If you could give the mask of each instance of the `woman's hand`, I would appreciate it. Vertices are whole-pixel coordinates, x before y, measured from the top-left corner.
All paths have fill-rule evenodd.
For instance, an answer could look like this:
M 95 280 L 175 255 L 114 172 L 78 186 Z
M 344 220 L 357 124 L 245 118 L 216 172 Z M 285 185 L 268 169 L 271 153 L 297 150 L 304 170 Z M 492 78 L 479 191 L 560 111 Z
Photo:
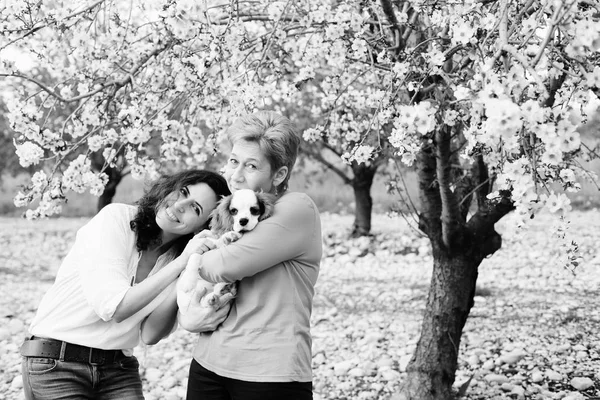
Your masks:
M 197 292 L 184 313 L 178 312 L 178 320 L 183 329 L 194 333 L 214 331 L 227 317 L 231 307 L 231 301 L 234 297 L 231 293 L 227 293 L 221 296 L 218 303 L 222 306 L 217 309 L 210 307 L 201 306 L 200 300 L 207 292 L 207 288 L 203 288 Z
M 180 257 L 181 257 L 187 262 L 190 256 L 195 253 L 202 254 L 215 248 L 216 242 L 214 235 L 210 230 L 203 230 L 190 239 L 183 251 Z

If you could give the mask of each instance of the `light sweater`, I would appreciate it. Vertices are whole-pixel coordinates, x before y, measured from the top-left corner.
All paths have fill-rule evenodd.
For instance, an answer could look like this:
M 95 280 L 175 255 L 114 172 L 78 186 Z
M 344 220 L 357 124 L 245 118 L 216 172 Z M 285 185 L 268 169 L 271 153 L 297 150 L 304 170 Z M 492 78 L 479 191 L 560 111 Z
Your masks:
M 300 193 L 287 193 L 276 202 L 273 215 L 259 223 L 253 231 L 244 234 L 241 239 L 225 247 L 207 252 L 202 257 L 199 273 L 205 279 L 211 282 L 231 282 L 239 280 L 238 294 L 233 304 L 228 318 L 213 332 L 201 333 L 194 351 L 194 358 L 204 367 L 222 376 L 246 381 L 263 382 L 285 382 L 294 381 L 307 382 L 312 380 L 310 319 L 315 285 L 317 280 L 322 252 L 322 242 L 320 218 L 316 206 L 307 195 Z
M 140 255 L 136 248 L 136 234 L 130 229 L 130 222 L 137 211 L 137 207 L 123 204 L 112 204 L 105 207 L 77 232 L 75 243 L 61 264 L 54 284 L 44 296 L 30 327 L 30 333 L 37 336 L 51 338 L 85 346 L 106 349 L 121 349 L 130 354 L 139 341 L 141 323 L 167 296 L 172 287 L 171 284 L 145 307 L 133 315 L 119 323 L 115 322 L 112 318 L 118 305 L 134 282 Z M 150 274 L 155 273 L 170 256 L 168 252 L 160 257 Z

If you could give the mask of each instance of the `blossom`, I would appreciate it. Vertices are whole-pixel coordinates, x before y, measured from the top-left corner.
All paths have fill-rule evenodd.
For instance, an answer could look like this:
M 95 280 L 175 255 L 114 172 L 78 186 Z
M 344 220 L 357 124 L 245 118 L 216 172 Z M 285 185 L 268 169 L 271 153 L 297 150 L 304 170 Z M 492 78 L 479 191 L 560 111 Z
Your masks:
M 594 88 L 592 87 L 600 88 L 600 67 L 596 66 L 593 70 L 592 72 L 586 74 L 587 86 Z
M 314 79 L 315 75 L 314 67 L 310 66 L 305 66 L 300 69 L 300 70 L 294 81 L 296 83 L 304 82 L 311 79 Z
M 454 126 L 456 122 L 456 120 L 459 115 L 459 114 L 456 110 L 450 109 L 444 113 L 444 119 L 443 123 L 449 126 Z
M 470 96 L 470 91 L 468 88 L 458 85 L 454 90 L 454 97 L 459 101 L 469 99 L 471 95 Z
M 360 134 L 358 131 L 354 130 L 351 130 L 347 131 L 344 137 L 346 141 L 351 142 L 356 142 L 360 140 Z
M 374 149 L 372 146 L 366 145 L 358 145 L 354 150 L 352 154 L 352 159 L 358 163 L 359 164 L 363 163 L 368 164 L 373 155 Z
M 442 66 L 445 60 L 445 56 L 444 55 L 441 51 L 434 47 L 426 53 L 424 53 L 424 56 L 427 61 L 431 67 L 437 67 Z
M 574 28 L 574 34 L 577 39 L 581 45 L 595 51 L 600 48 L 600 29 L 597 22 L 590 19 L 583 19 L 576 22 Z
M 323 127 L 318 126 L 314 128 L 309 128 L 304 131 L 303 135 L 303 139 L 308 142 L 315 142 L 321 139 L 323 133 L 322 128 Z
M 44 155 L 43 149 L 39 146 L 32 142 L 27 141 L 21 144 L 15 144 L 16 150 L 16 154 L 19 158 L 19 162 L 21 166 L 26 167 L 39 163 L 41 159 Z
M 91 170 L 91 161 L 82 154 L 70 163 L 63 175 L 62 182 L 64 189 L 71 190 L 77 193 L 83 193 L 86 188 L 86 180 L 84 177 L 91 173 L 93 174 Z
M 558 194 L 552 192 L 548 195 L 543 195 L 542 199 L 546 208 L 547 208 L 549 212 L 554 213 L 562 213 L 570 211 L 572 208 L 570 199 L 566 195 L 562 193 Z
M 90 189 L 90 193 L 95 196 L 100 196 L 103 192 L 108 181 L 108 176 L 106 173 L 102 173 L 96 174 L 92 173 L 85 176 L 86 184 Z
M 27 193 L 22 192 L 24 191 L 19 191 L 15 196 L 13 200 L 14 205 L 19 208 L 19 207 L 23 207 L 28 205 L 33 199 L 33 198 L 34 197 Z
M 345 28 L 344 24 L 329 24 L 325 30 L 325 36 L 327 40 L 334 41 L 340 38 L 344 35 L 345 29 Z
M 566 153 L 574 151 L 580 148 L 581 142 L 580 138 L 580 134 L 576 131 L 573 131 L 564 133 L 560 137 L 561 151 Z
M 435 114 L 437 110 L 431 103 L 427 101 L 423 101 L 414 106 L 416 113 L 414 121 L 415 127 L 417 132 L 424 135 L 434 130 L 435 126 Z
M 487 121 L 486 127 L 488 133 L 493 134 L 494 130 L 506 138 L 513 136 L 522 126 L 521 117 L 521 111 L 518 105 L 507 99 L 499 99 L 489 98 L 485 102 Z
M 565 182 L 566 182 L 570 183 L 575 181 L 575 175 L 572 169 L 566 168 L 565 169 L 561 169 L 559 175 L 561 179 Z
M 404 79 L 409 70 L 409 64 L 406 62 L 395 62 L 393 66 L 393 71 L 397 78 L 400 79 Z
M 102 138 L 96 135 L 92 136 L 90 136 L 87 141 L 90 151 L 95 152 L 101 149 L 103 142 L 104 142 Z
M 129 143 L 136 144 L 140 144 L 145 142 L 150 139 L 150 135 L 149 131 L 139 127 L 134 127 L 130 128 L 124 129 L 124 133 L 126 138 Z
M 535 99 L 530 99 L 523 103 L 521 107 L 521 112 L 524 120 L 527 124 L 531 125 L 543 122 L 544 118 L 545 118 L 544 114 L 544 110 Z
M 367 44 L 365 40 L 360 38 L 356 38 L 353 42 L 351 47 L 353 51 L 353 56 L 357 59 L 362 59 L 366 56 L 367 52 Z
M 468 23 L 461 19 L 456 21 L 452 27 L 452 43 L 468 44 L 475 33 L 475 29 Z
M 541 161 L 546 164 L 551 165 L 558 165 L 562 160 L 562 156 L 561 144 L 558 137 L 548 140 L 545 144 L 545 150 L 541 157 Z
M 285 8 L 286 3 L 281 1 L 273 1 L 275 2 L 271 2 L 267 8 L 267 12 L 269 16 L 272 20 L 278 20 L 282 15 Z

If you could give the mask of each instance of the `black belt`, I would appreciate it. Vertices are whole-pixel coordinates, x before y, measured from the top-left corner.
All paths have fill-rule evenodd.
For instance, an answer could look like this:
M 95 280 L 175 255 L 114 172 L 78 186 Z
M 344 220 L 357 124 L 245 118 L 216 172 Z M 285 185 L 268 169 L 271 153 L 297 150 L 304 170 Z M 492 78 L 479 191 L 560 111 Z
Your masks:
M 107 364 L 116 362 L 126 357 L 121 350 L 105 350 L 78 345 L 53 339 L 41 338 L 35 336 L 30 339 L 26 339 L 20 349 L 20 355 L 27 357 L 33 357 L 57 359 L 67 361 L 83 362 L 93 364 Z

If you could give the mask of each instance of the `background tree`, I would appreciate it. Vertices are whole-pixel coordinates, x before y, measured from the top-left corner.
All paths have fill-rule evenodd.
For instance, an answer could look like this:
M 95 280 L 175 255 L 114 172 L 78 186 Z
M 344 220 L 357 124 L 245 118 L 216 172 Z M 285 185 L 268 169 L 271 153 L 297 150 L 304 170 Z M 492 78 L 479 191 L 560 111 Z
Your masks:
M 220 131 L 239 113 L 286 104 L 286 110 L 309 109 L 314 126 L 303 133 L 306 142 L 342 145 L 344 161 L 355 165 L 375 163 L 382 150 L 393 149 L 394 157 L 417 168 L 420 194 L 419 227 L 429 238 L 433 249 L 434 269 L 420 338 L 399 397 L 422 400 L 451 398 L 462 331 L 473 303 L 479 263 L 502 246 L 493 225 L 508 214 L 515 228 L 544 209 L 560 217 L 571 208 L 565 190 L 579 190 L 578 180 L 588 176 L 577 159 L 588 157 L 576 128 L 598 107 L 596 92 L 600 85 L 598 5 L 586 0 L 495 0 L 454 2 L 350 0 L 324 3 L 309 1 L 204 2 L 159 0 L 124 2 L 100 0 L 76 3 L 12 1 L 2 11 L 3 47 L 10 45 L 34 53 L 43 67 L 57 66 L 49 83 L 40 81 L 5 63 L 1 76 L 33 81 L 38 88 L 11 106 L 11 124 L 19 134 L 17 152 L 23 164 L 34 165 L 44 157 L 55 160 L 55 169 L 48 174 L 38 170 L 29 189 L 17 195 L 17 202 L 24 205 L 41 196 L 40 206 L 27 212 L 33 217 L 54 213 L 68 190 L 100 192 L 107 180 L 106 173 L 92 173 L 88 154 L 101 149 L 108 165 L 121 150 L 135 177 L 154 174 L 161 165 L 178 159 L 205 160 L 219 140 Z M 67 119 L 40 118 L 42 106 L 51 114 L 67 103 L 76 107 Z M 159 157 L 153 159 L 148 148 L 153 136 L 160 140 Z M 71 162 L 68 156 L 81 146 L 89 149 Z M 575 251 L 565 252 L 573 266 L 579 261 Z M 560 229 L 556 234 L 571 243 Z

